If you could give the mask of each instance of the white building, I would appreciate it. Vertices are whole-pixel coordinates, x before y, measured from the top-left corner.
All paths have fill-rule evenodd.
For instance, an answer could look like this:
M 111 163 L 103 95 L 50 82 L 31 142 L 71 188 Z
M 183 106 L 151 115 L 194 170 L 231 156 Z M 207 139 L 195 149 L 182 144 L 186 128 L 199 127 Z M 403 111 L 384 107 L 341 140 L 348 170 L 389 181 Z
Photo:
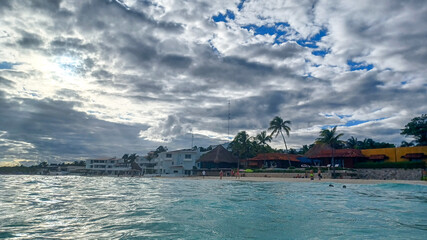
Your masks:
M 156 162 L 155 171 L 156 173 L 162 175 L 166 175 L 170 174 L 176 176 L 189 175 L 193 175 L 193 170 L 196 165 L 196 160 L 200 159 L 200 154 L 199 150 L 183 149 L 184 150 L 179 150 L 159 153 L 158 157 L 154 159 L 155 164 Z
M 123 159 L 119 159 L 114 157 L 115 158 L 109 158 L 87 159 L 86 162 L 86 169 L 96 172 L 100 174 L 112 174 L 116 175 L 123 174 L 131 174 L 131 172 L 132 168 L 130 163 L 125 163 Z
M 151 174 L 155 173 L 155 167 L 156 163 L 154 160 L 154 159 L 150 161 L 145 157 L 138 156 L 135 161 L 141 168 L 142 170 L 142 174 Z

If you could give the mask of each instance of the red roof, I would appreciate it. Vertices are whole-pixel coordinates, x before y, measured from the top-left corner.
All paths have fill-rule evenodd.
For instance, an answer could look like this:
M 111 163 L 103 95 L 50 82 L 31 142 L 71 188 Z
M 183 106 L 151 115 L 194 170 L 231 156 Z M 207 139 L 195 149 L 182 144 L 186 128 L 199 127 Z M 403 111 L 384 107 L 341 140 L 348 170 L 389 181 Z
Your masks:
M 296 158 L 300 156 L 292 154 L 274 153 L 261 153 L 263 154 L 259 154 L 255 157 L 247 160 L 250 161 L 255 161 L 274 160 L 279 160 L 288 161 L 301 162 Z
M 334 152 L 334 157 L 349 158 L 363 158 L 365 157 L 361 152 L 360 150 L 356 149 L 335 149 Z M 331 158 L 332 156 L 332 149 L 328 150 L 323 150 L 318 153 L 311 156 L 308 158 Z

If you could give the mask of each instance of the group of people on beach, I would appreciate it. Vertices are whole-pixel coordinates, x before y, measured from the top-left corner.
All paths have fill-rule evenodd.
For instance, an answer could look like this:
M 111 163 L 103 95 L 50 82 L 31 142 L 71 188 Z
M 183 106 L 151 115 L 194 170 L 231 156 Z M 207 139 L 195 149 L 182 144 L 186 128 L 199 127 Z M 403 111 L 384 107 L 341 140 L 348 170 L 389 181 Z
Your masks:
M 303 176 L 299 174 L 298 174 L 293 178 L 308 178 L 308 172 L 306 171 L 304 176 Z M 317 175 L 319 180 L 321 180 L 323 177 L 320 169 L 318 169 Z M 310 170 L 310 180 L 314 180 L 314 171 L 312 170 Z
M 232 170 L 231 169 L 230 176 L 234 176 L 237 178 L 235 179 L 240 179 L 240 173 L 238 169 L 236 171 Z M 224 173 L 222 169 L 219 173 L 220 180 L 221 179 L 222 179 L 224 175 Z M 203 179 L 204 179 L 206 175 L 206 170 L 205 172 L 203 169 L 202 174 Z

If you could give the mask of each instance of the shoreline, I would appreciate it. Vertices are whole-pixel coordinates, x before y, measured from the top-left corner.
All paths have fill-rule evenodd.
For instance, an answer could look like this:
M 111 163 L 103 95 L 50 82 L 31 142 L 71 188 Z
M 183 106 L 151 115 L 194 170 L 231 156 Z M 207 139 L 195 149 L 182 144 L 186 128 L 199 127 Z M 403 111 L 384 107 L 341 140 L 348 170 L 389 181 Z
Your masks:
M 330 182 L 344 184 L 385 184 L 392 183 L 403 184 L 422 185 L 427 186 L 427 181 L 407 180 L 387 180 L 365 179 L 328 179 L 330 178 L 319 180 L 316 177 L 313 181 L 308 178 L 288 178 L 266 177 L 241 177 L 239 180 L 234 177 L 223 177 L 222 181 L 223 180 L 228 181 L 237 181 L 260 182 L 307 182 L 320 183 L 324 182 L 328 183 Z M 194 177 L 159 177 L 162 178 L 172 178 L 194 180 L 220 180 L 219 177 L 207 176 L 204 178 L 200 176 Z
M 401 184 L 422 185 L 427 186 L 427 181 L 417 180 L 390 180 L 368 179 L 339 179 L 323 178 L 321 181 L 316 178 L 314 180 L 310 180 L 310 178 L 295 178 L 273 177 L 242 177 L 238 179 L 234 177 L 223 177 L 222 181 L 232 181 L 255 182 L 292 182 L 294 183 L 299 182 L 303 183 L 304 182 L 320 183 L 324 182 L 328 183 L 351 184 L 391 184 L 389 183 Z M 47 176 L 58 177 L 71 176 L 94 177 L 116 177 L 120 178 L 124 177 L 135 178 L 152 178 L 171 179 L 194 180 L 220 180 L 219 176 L 205 176 L 204 178 L 201 176 L 118 176 L 108 175 L 102 176 L 90 175 L 86 176 L 82 175 L 75 175 L 71 174 L 63 175 L 44 175 L 22 174 L 0 174 L 0 175 L 11 176 L 20 176 L 24 175 L 33 176 Z

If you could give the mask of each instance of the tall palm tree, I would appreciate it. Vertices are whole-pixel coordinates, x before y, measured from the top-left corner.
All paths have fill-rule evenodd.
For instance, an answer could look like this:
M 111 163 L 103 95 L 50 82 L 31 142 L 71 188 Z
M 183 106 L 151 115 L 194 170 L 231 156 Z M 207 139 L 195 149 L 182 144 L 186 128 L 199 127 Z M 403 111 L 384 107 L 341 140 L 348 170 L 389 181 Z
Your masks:
M 271 142 L 272 138 L 271 136 L 267 135 L 267 132 L 266 131 L 262 131 L 261 133 L 256 136 L 256 139 L 260 145 L 267 145 L 267 142 Z
M 336 146 L 341 142 L 341 141 L 338 139 L 344 135 L 342 134 L 336 134 L 336 131 L 337 125 L 330 130 L 328 129 L 324 129 L 320 131 L 320 137 L 316 139 L 316 143 L 320 143 L 327 144 L 332 148 L 332 157 L 331 164 L 333 168 L 333 177 L 335 177 L 335 170 L 334 151 Z
M 285 138 L 283 133 L 284 131 L 289 138 L 289 132 L 291 129 L 288 125 L 292 124 L 290 123 L 292 122 L 288 120 L 284 121 L 284 120 L 278 116 L 277 116 L 273 118 L 273 119 L 270 123 L 270 128 L 269 126 L 268 130 L 272 131 L 270 135 L 271 136 L 275 135 L 276 138 L 280 132 L 283 139 L 285 146 L 286 152 L 288 152 L 288 150 Z M 291 165 L 290 160 L 288 160 L 289 166 L 290 167 Z

